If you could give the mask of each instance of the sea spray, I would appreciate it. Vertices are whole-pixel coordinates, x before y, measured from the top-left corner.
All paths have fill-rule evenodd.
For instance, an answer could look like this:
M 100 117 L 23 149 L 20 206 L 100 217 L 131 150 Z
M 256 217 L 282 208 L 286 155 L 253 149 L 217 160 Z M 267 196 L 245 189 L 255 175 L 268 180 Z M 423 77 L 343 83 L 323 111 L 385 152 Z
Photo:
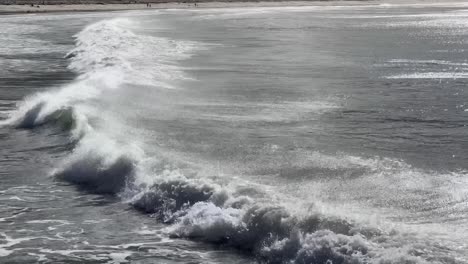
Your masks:
M 116 89 L 122 89 L 127 84 L 153 86 L 158 89 L 171 87 L 166 81 L 175 78 L 182 78 L 182 73 L 172 62 L 189 56 L 188 52 L 196 47 L 193 43 L 172 40 L 135 34 L 130 28 L 134 25 L 134 20 L 119 18 L 99 22 L 89 25 L 76 35 L 76 47 L 65 56 L 70 60 L 69 69 L 77 73 L 77 78 L 70 84 L 30 96 L 18 105 L 18 109 L 10 114 L 7 120 L 2 121 L 2 125 L 9 125 L 21 129 L 31 129 L 46 125 L 58 126 L 70 132 L 70 137 L 75 143 L 74 151 L 52 173 L 59 178 L 74 183 L 93 192 L 116 194 L 120 192 L 135 180 L 135 174 L 140 170 L 138 164 L 146 159 L 137 145 L 136 139 L 130 142 L 123 142 L 101 132 L 94 125 L 100 118 L 98 110 L 91 105 Z M 149 57 L 150 66 L 141 62 Z
M 134 88 L 140 86 L 152 86 L 158 89 L 171 88 L 170 80 L 184 78 L 181 70 L 175 66 L 175 61 L 186 58 L 194 48 L 193 43 L 140 35 L 131 30 L 133 22 L 127 19 L 113 19 L 92 24 L 76 35 L 78 45 L 67 56 L 70 60 L 70 68 L 79 75 L 71 84 L 28 98 L 10 118 L 7 123 L 21 129 L 33 129 L 47 124 L 72 123 L 70 135 L 78 140 L 73 150 L 53 173 L 58 178 L 76 184 L 87 191 L 118 196 L 142 212 L 146 213 L 167 224 L 167 232 L 171 237 L 186 238 L 224 245 L 246 251 L 257 257 L 260 262 L 271 263 L 424 263 L 415 248 L 407 247 L 404 241 L 399 234 L 362 226 L 345 218 L 338 218 L 318 212 L 315 208 L 299 214 L 284 206 L 250 182 L 231 179 L 228 184 L 220 184 L 205 175 L 187 176 L 175 169 L 166 169 L 161 174 L 151 169 L 153 161 L 157 163 L 156 158 L 150 157 L 139 147 L 138 139 L 124 140 L 102 132 L 95 124 L 101 122 L 100 113 L 91 107 L 93 103 L 119 89 L 125 89 L 129 83 Z M 394 169 L 396 162 L 388 164 L 377 159 L 359 159 L 348 157 L 341 160 L 316 153 L 310 160 L 323 167 L 337 169 L 355 168 L 370 174 Z M 244 185 L 251 185 L 247 193 Z M 74 121 L 68 122 L 71 117 Z

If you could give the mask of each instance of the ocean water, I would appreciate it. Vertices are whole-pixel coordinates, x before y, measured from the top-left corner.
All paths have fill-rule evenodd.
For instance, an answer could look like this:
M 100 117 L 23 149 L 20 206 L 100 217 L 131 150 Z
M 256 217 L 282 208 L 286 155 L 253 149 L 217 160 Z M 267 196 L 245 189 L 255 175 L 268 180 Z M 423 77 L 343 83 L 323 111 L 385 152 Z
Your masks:
M 9 15 L 0 18 L 0 263 L 384 263 L 468 263 L 468 9 L 465 3 L 432 5 L 386 5 L 203 9 Z

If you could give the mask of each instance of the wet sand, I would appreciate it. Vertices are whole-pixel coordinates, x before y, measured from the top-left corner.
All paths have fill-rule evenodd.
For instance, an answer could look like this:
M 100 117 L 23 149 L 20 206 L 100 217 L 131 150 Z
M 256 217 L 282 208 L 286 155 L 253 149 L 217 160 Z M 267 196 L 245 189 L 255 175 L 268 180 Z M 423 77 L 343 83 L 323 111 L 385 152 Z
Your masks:
M 54 12 L 67 12 L 80 11 L 84 12 L 99 11 L 139 10 L 162 9 L 200 8 L 218 8 L 241 7 L 271 7 L 294 6 L 321 6 L 325 5 L 329 6 L 370 5 L 419 5 L 424 4 L 448 6 L 451 3 L 467 3 L 468 7 L 468 1 L 462 1 L 458 0 L 441 3 L 435 0 L 414 0 L 410 1 L 398 0 L 371 0 L 367 1 L 267 1 L 263 2 L 257 1 L 233 2 L 198 2 L 194 1 L 165 3 L 151 3 L 151 7 L 148 7 L 146 3 L 126 4 L 68 4 L 46 5 L 0 5 L 0 14 L 29 13 Z

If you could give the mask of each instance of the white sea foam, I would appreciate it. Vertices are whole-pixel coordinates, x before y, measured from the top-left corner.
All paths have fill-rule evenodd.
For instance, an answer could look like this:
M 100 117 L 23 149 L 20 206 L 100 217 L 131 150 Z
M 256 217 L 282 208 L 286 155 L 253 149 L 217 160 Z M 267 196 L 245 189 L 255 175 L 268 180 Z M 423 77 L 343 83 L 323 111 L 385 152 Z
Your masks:
M 76 35 L 76 47 L 67 54 L 71 61 L 69 68 L 80 75 L 70 84 L 37 94 L 25 99 L 3 124 L 28 129 L 43 125 L 53 124 L 71 130 L 71 137 L 77 144 L 72 154 L 53 173 L 64 179 L 93 189 L 97 191 L 115 193 L 122 190 L 137 171 L 137 163 L 144 160 L 144 155 L 138 146 L 136 140 L 124 141 L 100 130 L 90 120 L 103 122 L 99 107 L 92 106 L 94 102 L 117 89 L 123 89 L 130 83 L 134 89 L 137 85 L 153 86 L 157 89 L 171 88 L 170 80 L 185 78 L 174 62 L 188 57 L 191 50 L 197 47 L 196 43 L 170 40 L 162 38 L 137 34 L 133 30 L 139 26 L 129 19 L 110 19 L 90 25 Z M 108 118 L 107 127 L 113 126 Z
M 110 90 L 121 88 L 125 84 L 156 86 L 160 88 L 171 88 L 169 80 L 184 78 L 183 74 L 173 62 L 187 57 L 190 51 L 196 47 L 196 43 L 169 40 L 164 38 L 160 38 L 135 34 L 130 28 L 136 25 L 129 19 L 113 19 L 96 23 L 89 26 L 76 35 L 77 45 L 67 56 L 71 58 L 70 69 L 79 73 L 79 77 L 71 84 L 42 93 L 36 94 L 25 100 L 18 106 L 18 110 L 12 113 L 8 119 L 0 124 L 10 124 L 27 128 L 37 126 L 51 121 L 51 115 L 59 115 L 65 110 L 70 111 L 71 118 L 78 119 L 85 121 L 86 117 L 78 117 L 80 113 L 72 109 L 113 91 Z M 54 116 L 54 120 L 58 117 Z
M 0 257 L 5 257 L 15 252 L 15 249 L 11 248 L 26 241 L 28 241 L 36 239 L 45 239 L 54 240 L 46 237 L 28 237 L 14 238 L 10 236 L 3 232 L 0 232 Z
M 420 60 L 402 59 L 393 59 L 389 61 L 389 63 L 402 64 L 427 64 L 432 65 L 430 64 L 437 65 L 458 66 L 468 66 L 468 63 L 464 62 L 456 62 L 441 60 Z
M 422 72 L 420 73 L 412 73 L 404 74 L 392 75 L 385 78 L 389 79 L 464 79 L 468 78 L 468 72 Z
M 116 263 L 116 264 L 128 262 L 127 261 L 126 259 L 134 253 L 132 252 L 113 252 L 115 253 L 110 253 L 109 256 L 111 259 L 109 263 Z
M 402 188 L 410 195 L 417 197 L 414 191 L 418 185 L 434 186 L 431 174 L 417 170 L 399 160 L 357 157 L 346 155 L 329 156 L 318 152 L 300 152 L 301 159 L 296 161 L 316 168 L 330 170 L 360 170 L 364 176 L 357 180 L 342 178 L 338 182 L 331 180 L 311 181 L 309 185 L 300 182 L 293 195 L 288 195 L 279 185 L 271 184 L 262 186 L 254 181 L 240 177 L 222 177 L 187 176 L 180 170 L 169 168 L 152 169 L 152 158 L 147 156 L 135 138 L 130 140 L 115 137 L 99 126 L 117 126 L 108 120 L 104 120 L 94 102 L 111 93 L 128 87 L 151 86 L 164 89 L 171 88 L 170 81 L 184 77 L 180 69 L 172 64 L 177 60 L 186 58 L 195 44 L 139 35 L 131 28 L 138 28 L 130 19 L 115 19 L 90 25 L 77 35 L 77 47 L 68 54 L 71 60 L 70 68 L 80 74 L 72 84 L 28 98 L 5 123 L 22 128 L 32 128 L 41 125 L 72 122 L 72 138 L 77 141 L 73 151 L 54 172 L 57 177 L 79 185 L 90 191 L 120 195 L 126 202 L 168 224 L 167 233 L 174 237 L 186 237 L 214 243 L 220 243 L 250 252 L 264 262 L 271 263 L 291 262 L 300 263 L 326 263 L 330 261 L 341 263 L 424 263 L 423 258 L 427 252 L 417 252 L 419 238 L 356 223 L 351 212 L 342 209 L 338 214 L 324 204 L 322 208 L 316 205 L 328 195 L 324 190 L 332 190 L 337 197 L 341 188 L 354 189 L 357 195 L 364 195 L 375 189 L 374 197 L 379 197 L 378 192 L 394 198 L 388 194 Z M 41 249 L 41 253 L 68 255 L 86 252 L 96 253 L 100 251 Z M 125 261 L 128 255 L 125 251 L 102 257 L 98 260 Z M 334 107 L 329 105 L 319 106 L 303 104 L 304 111 L 315 111 Z M 10 247 L 17 242 L 4 235 L 7 241 L 0 254 L 10 254 Z M 440 252 L 437 243 L 427 242 L 426 249 L 431 254 Z M 29 224 L 39 224 L 62 223 L 57 220 L 30 220 Z M 460 187 L 458 198 L 461 202 L 466 195 Z M 440 187 L 440 194 L 449 192 Z M 122 249 L 129 245 L 122 245 L 115 248 Z M 287 102 L 280 107 L 289 108 Z M 402 177 L 410 172 L 412 177 Z M 273 152 L 279 147 L 271 147 Z M 463 180 L 461 186 L 467 186 Z

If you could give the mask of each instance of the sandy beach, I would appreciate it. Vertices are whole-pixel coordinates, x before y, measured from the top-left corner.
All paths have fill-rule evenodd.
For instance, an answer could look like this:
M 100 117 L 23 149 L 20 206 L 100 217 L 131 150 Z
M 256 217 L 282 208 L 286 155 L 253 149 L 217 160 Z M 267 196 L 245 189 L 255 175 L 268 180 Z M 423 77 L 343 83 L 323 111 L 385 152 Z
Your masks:
M 329 1 L 325 2 L 321 1 L 299 1 L 257 2 L 198 2 L 186 1 L 188 2 L 158 3 L 151 3 L 151 7 L 148 7 L 146 3 L 124 4 L 70 4 L 48 5 L 0 5 L 0 14 L 17 13 L 31 13 L 54 12 L 66 12 L 81 11 L 85 12 L 96 11 L 108 11 L 131 10 L 171 9 L 200 8 L 214 8 L 237 7 L 246 7 L 269 6 L 273 7 L 290 6 L 326 5 L 360 5 L 374 3 L 377 1 L 348 1 L 344 2 L 340 1 Z
M 203 8 L 218 8 L 241 7 L 271 7 L 294 6 L 325 6 L 376 5 L 432 5 L 436 6 L 438 5 L 445 6 L 452 4 L 468 3 L 467 1 L 452 1 L 443 3 L 433 0 L 414 0 L 410 1 L 398 0 L 367 0 L 365 1 L 270 1 L 220 2 L 201 2 L 191 1 L 164 3 L 151 3 L 150 7 L 145 3 L 121 4 L 58 4 L 49 5 L 25 4 L 18 5 L 16 4 L 0 4 L 0 14 L 31 13 L 56 12 L 81 12 L 104 11 L 135 10 L 168 9 Z

